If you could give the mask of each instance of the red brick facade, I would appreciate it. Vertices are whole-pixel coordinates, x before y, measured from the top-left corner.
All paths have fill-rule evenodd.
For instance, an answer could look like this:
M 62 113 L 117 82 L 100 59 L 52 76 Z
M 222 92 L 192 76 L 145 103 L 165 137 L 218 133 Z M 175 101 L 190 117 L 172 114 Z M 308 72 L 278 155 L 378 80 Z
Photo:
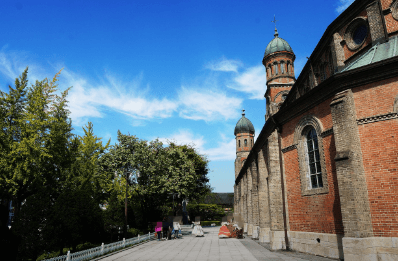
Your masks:
M 268 82 L 265 95 L 267 104 L 266 121 L 260 135 L 236 173 L 235 213 L 248 235 L 270 244 L 273 249 L 286 248 L 287 243 L 293 249 L 346 260 L 398 260 L 398 169 L 398 35 L 398 0 L 357 0 L 330 25 L 306 64 L 297 80 L 291 75 L 270 70 L 275 65 L 280 66 L 280 61 L 295 61 L 290 46 L 284 51 L 267 52 L 262 62 L 266 68 Z M 312 243 L 316 239 L 319 244 Z

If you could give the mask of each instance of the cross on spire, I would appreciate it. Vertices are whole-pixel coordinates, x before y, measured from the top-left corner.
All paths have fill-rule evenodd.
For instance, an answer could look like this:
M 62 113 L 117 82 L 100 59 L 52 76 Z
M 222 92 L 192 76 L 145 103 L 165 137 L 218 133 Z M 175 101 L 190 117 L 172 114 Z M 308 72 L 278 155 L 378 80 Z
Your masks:
M 275 25 L 275 31 L 276 29 L 276 22 L 280 21 L 278 20 L 276 20 L 275 14 L 274 16 L 274 20 L 270 22 L 273 22 Z
M 278 37 L 279 34 L 278 33 L 276 26 L 276 22 L 280 20 L 276 20 L 275 14 L 274 16 L 274 20 L 270 22 L 273 22 L 275 25 L 275 32 L 274 36 L 277 37 Z
M 242 112 L 242 116 L 245 116 L 245 110 L 243 108 Z

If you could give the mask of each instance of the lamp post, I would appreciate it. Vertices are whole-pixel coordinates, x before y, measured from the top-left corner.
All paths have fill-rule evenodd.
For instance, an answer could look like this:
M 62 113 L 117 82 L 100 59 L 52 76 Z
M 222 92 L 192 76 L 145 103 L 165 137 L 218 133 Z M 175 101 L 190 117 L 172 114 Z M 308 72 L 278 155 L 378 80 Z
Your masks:
M 178 196 L 179 199 L 180 197 L 179 193 L 169 193 L 169 195 L 172 195 L 173 199 L 173 205 L 172 203 L 173 212 L 173 216 L 175 216 L 175 212 L 174 201 L 175 196 Z
M 126 180 L 126 185 L 125 202 L 125 215 L 123 233 L 124 231 L 124 238 L 128 237 L 127 236 L 127 202 L 128 190 L 128 186 L 130 185 L 131 167 L 129 163 L 127 163 L 123 168 L 124 175 Z

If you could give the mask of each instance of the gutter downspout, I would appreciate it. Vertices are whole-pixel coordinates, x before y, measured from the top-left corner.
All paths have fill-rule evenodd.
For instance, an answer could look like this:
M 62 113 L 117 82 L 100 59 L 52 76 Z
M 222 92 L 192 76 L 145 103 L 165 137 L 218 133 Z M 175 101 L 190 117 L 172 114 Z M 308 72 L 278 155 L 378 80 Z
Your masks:
M 285 237 L 285 242 L 286 250 L 290 250 L 288 237 L 287 230 L 287 224 L 286 211 L 285 194 L 284 179 L 284 175 L 282 159 L 282 155 L 281 138 L 281 133 L 282 131 L 281 126 L 278 125 L 272 116 L 271 114 L 270 117 L 274 123 L 275 124 L 278 135 L 279 156 L 280 165 L 281 181 L 282 196 L 283 210 L 284 233 Z

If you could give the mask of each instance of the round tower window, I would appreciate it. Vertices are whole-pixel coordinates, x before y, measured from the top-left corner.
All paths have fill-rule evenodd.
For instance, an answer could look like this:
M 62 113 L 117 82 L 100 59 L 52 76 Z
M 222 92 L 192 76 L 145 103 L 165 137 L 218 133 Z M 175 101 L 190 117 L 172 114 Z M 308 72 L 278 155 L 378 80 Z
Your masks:
M 352 21 L 348 26 L 345 33 L 345 38 L 347 46 L 350 50 L 354 51 L 360 48 L 363 44 L 369 33 L 368 24 L 367 18 L 362 17 L 358 17 Z
M 362 43 L 365 39 L 367 35 L 367 26 L 364 24 L 360 24 L 355 30 L 353 34 L 353 39 L 354 43 L 358 45 L 362 44 Z

